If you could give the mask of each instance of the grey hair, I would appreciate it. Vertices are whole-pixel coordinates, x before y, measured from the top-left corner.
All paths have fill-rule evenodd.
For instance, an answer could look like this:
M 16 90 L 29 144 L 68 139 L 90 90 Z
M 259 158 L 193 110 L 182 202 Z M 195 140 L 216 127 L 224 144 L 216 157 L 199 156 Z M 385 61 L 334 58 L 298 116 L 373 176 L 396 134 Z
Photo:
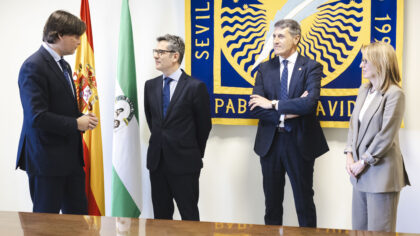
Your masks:
M 289 29 L 289 33 L 293 36 L 295 36 L 299 35 L 299 39 L 301 36 L 301 28 L 298 22 L 292 19 L 283 19 L 278 21 L 277 21 L 274 26 L 275 28 L 279 28 L 282 29 L 287 28 Z
M 169 43 L 168 46 L 168 50 L 177 52 L 178 54 L 179 52 L 179 57 L 178 61 L 180 65 L 182 62 L 185 50 L 185 45 L 183 40 L 181 37 L 174 35 L 166 34 L 166 35 L 158 37 L 157 40 L 158 42 L 162 41 L 166 41 Z

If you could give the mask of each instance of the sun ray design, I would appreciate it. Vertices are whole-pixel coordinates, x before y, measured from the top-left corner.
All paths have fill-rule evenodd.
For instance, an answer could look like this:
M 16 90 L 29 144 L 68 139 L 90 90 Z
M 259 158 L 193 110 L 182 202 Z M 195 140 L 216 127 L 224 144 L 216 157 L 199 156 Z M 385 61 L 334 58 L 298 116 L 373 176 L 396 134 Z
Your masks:
M 302 23 L 302 35 L 301 42 L 299 46 L 299 50 L 301 54 L 317 61 L 323 65 L 324 76 L 322 82 L 323 86 L 337 78 L 349 65 L 357 54 L 363 41 L 365 41 L 360 39 L 363 38 L 362 26 L 368 18 L 363 10 L 363 3 L 360 1 L 330 1 L 318 7 L 317 12 L 306 19 Z
M 323 86 L 337 78 L 350 64 L 357 54 L 362 43 L 366 42 L 367 36 L 360 30 L 369 24 L 368 9 L 363 9 L 368 5 L 361 0 L 330 0 L 319 6 L 300 22 L 302 27 L 302 37 L 298 49 L 301 54 L 317 61 L 323 65 L 324 75 L 322 82 Z M 248 82 L 253 85 L 258 67 L 254 68 L 254 63 L 256 63 L 266 45 L 268 34 L 272 29 L 277 12 L 281 12 L 281 9 L 287 1 L 281 0 L 250 0 L 248 1 L 235 1 L 239 4 L 221 4 L 221 35 L 217 35 L 222 42 L 221 50 L 234 69 Z M 271 49 L 269 57 L 273 57 L 274 53 Z
M 223 45 L 222 50 L 228 60 L 234 63 L 236 68 L 234 69 L 239 69 L 247 75 L 244 79 L 253 85 L 254 77 L 256 71 L 252 72 L 252 65 L 260 53 L 263 47 L 268 27 L 266 10 L 262 8 L 263 4 L 253 4 L 252 7 L 245 5 L 242 7 L 228 8 L 230 7 L 223 7 L 221 16 L 222 24 Z

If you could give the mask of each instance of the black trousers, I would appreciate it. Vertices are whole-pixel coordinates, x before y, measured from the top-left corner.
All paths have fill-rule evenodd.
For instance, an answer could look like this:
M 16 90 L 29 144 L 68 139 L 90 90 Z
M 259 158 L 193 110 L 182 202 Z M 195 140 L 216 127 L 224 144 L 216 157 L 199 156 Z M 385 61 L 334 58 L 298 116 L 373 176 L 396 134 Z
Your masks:
M 200 171 L 194 173 L 182 174 L 174 174 L 169 171 L 162 158 L 160 163 L 158 169 L 150 173 L 152 200 L 155 219 L 173 219 L 174 207 L 173 199 L 175 201 L 179 210 L 182 220 L 189 220 L 198 221 L 200 220 L 198 207 L 199 193 L 199 181 Z
M 313 182 L 313 178 L 314 160 L 309 161 L 304 159 L 298 150 L 303 147 L 297 146 L 291 133 L 282 133 L 276 132 L 272 146 L 268 154 L 260 159 L 263 177 L 263 186 L 265 197 L 266 212 L 265 213 L 265 224 L 270 225 L 283 225 L 283 206 L 285 179 L 285 174 L 288 174 L 292 188 L 298 220 L 301 227 L 316 227 L 316 211 L 313 199 L 314 192 L 312 188 Z
M 87 202 L 85 190 L 85 174 L 82 167 L 79 168 L 69 175 L 65 176 L 41 176 L 28 174 L 30 193 L 33 204 L 33 212 L 50 213 L 59 213 L 61 209 L 62 214 L 88 214 L 87 207 Z

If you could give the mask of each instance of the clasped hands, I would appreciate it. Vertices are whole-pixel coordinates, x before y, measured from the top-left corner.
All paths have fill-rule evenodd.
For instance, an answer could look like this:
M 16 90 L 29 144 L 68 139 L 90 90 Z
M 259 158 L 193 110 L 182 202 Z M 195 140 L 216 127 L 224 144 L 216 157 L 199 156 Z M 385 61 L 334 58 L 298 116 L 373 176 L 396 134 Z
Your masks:
M 77 122 L 78 130 L 81 131 L 85 131 L 89 129 L 92 130 L 96 127 L 99 121 L 97 117 L 92 113 L 89 113 L 77 118 Z
M 349 175 L 354 177 L 357 178 L 365 168 L 366 166 L 366 164 L 360 160 L 356 162 L 354 161 L 353 156 L 350 152 L 347 152 L 347 158 L 346 165 L 346 169 Z

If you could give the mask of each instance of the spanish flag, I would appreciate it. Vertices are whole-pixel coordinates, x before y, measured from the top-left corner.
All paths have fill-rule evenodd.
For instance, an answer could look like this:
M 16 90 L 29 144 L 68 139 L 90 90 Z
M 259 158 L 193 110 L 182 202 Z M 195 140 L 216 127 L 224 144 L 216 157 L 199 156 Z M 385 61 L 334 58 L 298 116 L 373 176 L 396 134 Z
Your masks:
M 99 119 L 99 123 L 95 129 L 84 132 L 83 137 L 84 160 L 85 164 L 86 182 L 86 192 L 88 203 L 88 211 L 89 215 L 105 215 L 104 179 L 103 168 L 103 157 L 101 131 L 101 126 L 100 111 L 95 70 L 94 55 L 94 49 L 93 44 L 89 5 L 88 0 L 81 0 L 81 18 L 86 24 L 86 33 L 81 36 L 81 43 L 78 48 L 76 54 L 75 70 L 74 71 L 75 84 L 77 88 L 79 110 L 84 113 L 93 113 Z

